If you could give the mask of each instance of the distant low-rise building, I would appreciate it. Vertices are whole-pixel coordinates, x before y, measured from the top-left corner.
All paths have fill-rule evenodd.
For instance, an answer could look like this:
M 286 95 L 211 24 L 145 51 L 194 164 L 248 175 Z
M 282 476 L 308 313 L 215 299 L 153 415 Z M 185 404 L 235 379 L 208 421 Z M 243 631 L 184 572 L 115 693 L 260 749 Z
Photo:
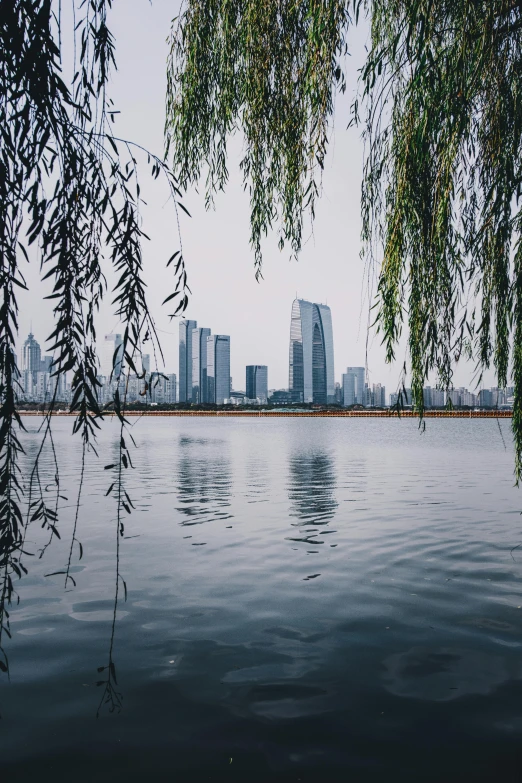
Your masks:
M 272 390 L 269 396 L 269 403 L 276 405 L 285 405 L 290 404 L 294 401 L 292 393 L 289 391 L 284 389 L 282 390 Z
M 150 402 L 158 404 L 174 404 L 177 402 L 176 387 L 176 383 L 177 379 L 176 374 L 159 374 L 151 377 L 150 386 Z
M 402 389 L 398 392 L 392 393 L 390 395 L 390 407 L 395 407 L 398 403 L 400 397 L 401 400 L 401 404 L 406 407 L 412 405 L 412 393 L 411 388 L 405 388 L 407 389 Z

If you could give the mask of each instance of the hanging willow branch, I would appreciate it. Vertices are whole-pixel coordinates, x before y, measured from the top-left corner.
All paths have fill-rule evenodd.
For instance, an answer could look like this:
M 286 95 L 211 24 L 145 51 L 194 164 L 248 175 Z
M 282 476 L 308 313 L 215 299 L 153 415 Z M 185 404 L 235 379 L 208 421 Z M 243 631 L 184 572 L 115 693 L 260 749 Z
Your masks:
M 500 388 L 506 386 L 511 371 L 515 384 L 513 429 L 515 437 L 517 481 L 522 471 L 522 355 L 522 258 L 520 245 L 522 168 L 522 104 L 520 88 L 522 72 L 522 3 L 511 0 L 375 1 L 371 3 L 372 47 L 363 75 L 364 90 L 368 101 L 367 130 L 370 151 L 366 164 L 363 192 L 364 239 L 379 238 L 382 249 L 377 324 L 391 361 L 404 321 L 407 325 L 413 397 L 418 408 L 423 411 L 422 386 L 429 373 L 435 371 L 446 388 L 451 382 L 453 368 L 463 352 L 476 356 L 480 379 L 483 371 L 493 365 Z
M 196 182 L 207 165 L 207 199 L 227 183 L 227 140 L 238 128 L 245 135 L 245 155 L 241 165 L 251 201 L 251 235 L 257 275 L 261 267 L 261 237 L 280 219 L 281 244 L 288 240 L 296 254 L 301 248 L 303 210 L 313 214 L 318 187 L 316 171 L 323 167 L 336 92 L 345 90 L 341 64 L 349 25 L 364 12 L 371 28 L 371 48 L 361 75 L 361 95 L 353 101 L 354 121 L 365 117 L 366 157 L 362 192 L 363 246 L 378 277 L 376 324 L 385 344 L 387 360 L 392 362 L 404 327 L 408 342 L 413 402 L 422 415 L 424 382 L 434 373 L 441 388 L 450 388 L 455 365 L 463 355 L 477 360 L 478 380 L 492 364 L 501 388 L 512 374 L 515 387 L 513 425 L 517 481 L 522 474 L 522 254 L 521 237 L 522 151 L 522 3 L 518 0 L 192 0 L 187 0 L 183 15 L 173 23 L 168 78 L 166 139 L 182 183 Z
M 245 137 L 245 153 L 241 163 L 245 184 L 249 188 L 251 207 L 251 243 L 255 253 L 256 275 L 261 275 L 261 239 L 275 223 L 280 222 L 280 248 L 288 242 L 295 254 L 301 248 L 303 207 L 308 207 L 313 216 L 328 139 L 328 123 L 333 110 L 333 98 L 336 87 L 344 92 L 344 79 L 338 60 L 346 49 L 345 32 L 349 19 L 345 0 L 234 0 L 190 0 L 179 24 L 175 19 L 172 29 L 168 76 L 166 137 L 182 185 L 198 181 L 203 165 L 207 168 L 206 187 L 207 203 L 211 203 L 214 192 L 223 188 L 227 181 L 227 143 L 229 135 L 240 127 Z
M 20 467 L 22 448 L 18 433 L 24 427 L 15 407 L 21 389 L 15 351 L 18 323 L 18 291 L 27 289 L 22 270 L 24 263 L 34 263 L 36 247 L 43 279 L 51 279 L 55 327 L 49 339 L 53 353 L 52 375 L 56 382 L 67 373 L 72 376 L 70 409 L 77 413 L 72 430 L 81 437 L 83 452 L 93 449 L 103 412 L 99 402 L 99 364 L 96 348 L 96 317 L 107 288 L 103 265 L 112 265 L 116 278 L 113 303 L 124 328 L 125 373 L 135 368 L 132 358 L 140 353 L 144 339 L 158 344 L 153 318 L 148 308 L 143 277 L 142 244 L 146 236 L 142 228 L 137 158 L 144 157 L 153 178 L 164 175 L 176 206 L 181 196 L 176 178 L 161 159 L 115 137 L 111 129 L 117 112 L 106 92 L 111 71 L 115 66 L 114 42 L 106 21 L 113 0 L 70 0 L 73 22 L 67 42 L 74 53 L 74 69 L 69 83 L 65 80 L 61 46 L 67 32 L 62 28 L 61 3 L 50 0 L 13 0 L 1 3 L 0 14 L 0 669 L 7 670 L 7 659 L 2 647 L 4 633 L 9 634 L 9 607 L 13 594 L 13 578 L 25 570 L 21 560 L 26 525 L 39 521 L 52 537 L 59 534 L 57 511 L 60 486 L 56 478 L 56 501 L 46 504 L 40 491 L 30 498 L 27 520 L 21 513 L 24 501 Z M 178 304 L 175 313 L 182 313 L 187 304 L 186 275 L 183 259 L 179 252 L 174 273 L 174 296 Z M 122 497 L 126 497 L 121 470 L 114 493 L 120 519 Z M 31 492 L 39 483 L 37 469 L 30 481 Z M 76 517 L 72 543 L 78 542 Z M 70 581 L 70 558 L 64 577 Z M 127 459 L 125 450 L 120 449 L 122 465 Z M 49 418 L 42 437 L 49 437 Z M 116 393 L 116 413 L 122 410 Z

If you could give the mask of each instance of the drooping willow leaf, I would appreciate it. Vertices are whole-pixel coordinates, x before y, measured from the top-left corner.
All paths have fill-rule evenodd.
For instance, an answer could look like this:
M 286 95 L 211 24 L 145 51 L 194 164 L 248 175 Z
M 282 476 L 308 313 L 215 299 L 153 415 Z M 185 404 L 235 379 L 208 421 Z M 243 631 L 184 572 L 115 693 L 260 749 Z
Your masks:
M 62 23 L 62 3 L 51 0 L 8 0 L 0 5 L 0 654 L 3 632 L 9 634 L 8 610 L 14 592 L 13 577 L 23 574 L 22 549 L 28 524 L 39 522 L 53 536 L 58 535 L 59 474 L 56 468 L 54 503 L 47 500 L 42 490 L 37 460 L 29 480 L 29 496 L 24 499 L 20 463 L 22 447 L 18 431 L 23 427 L 16 407 L 21 389 L 15 349 L 18 324 L 18 291 L 26 288 L 22 267 L 38 257 L 43 278 L 52 281 L 50 301 L 56 319 L 49 350 L 53 352 L 52 376 L 56 380 L 67 372 L 71 379 L 71 409 L 77 413 L 73 429 L 83 440 L 81 487 L 86 449 L 93 448 L 103 411 L 99 401 L 99 364 L 96 348 L 96 317 L 107 288 L 104 270 L 111 265 L 117 281 L 112 293 L 115 313 L 123 324 L 123 355 L 130 357 L 140 353 L 143 339 L 157 341 L 153 318 L 148 308 L 143 277 L 142 243 L 146 237 L 141 224 L 138 160 L 141 155 L 153 178 L 164 174 L 176 205 L 182 197 L 176 178 L 162 160 L 114 136 L 115 109 L 108 93 L 110 72 L 115 65 L 114 41 L 107 24 L 112 0 L 70 0 L 73 18 L 69 33 Z M 127 504 L 120 466 L 131 459 L 123 444 L 119 453 L 120 465 L 111 491 L 118 504 L 118 538 L 122 505 Z M 119 363 L 120 385 L 112 405 L 123 429 L 125 425 L 126 376 Z M 182 312 L 187 303 L 185 266 L 180 254 L 174 273 L 173 289 L 180 294 Z M 67 35 L 67 50 L 74 52 L 73 74 L 67 79 L 61 49 Z M 50 414 L 42 436 L 52 442 Z M 65 574 L 65 585 L 70 579 L 71 555 Z M 75 542 L 78 518 L 76 513 L 71 551 Z M 26 519 L 22 512 L 25 501 L 29 509 Z
M 168 76 L 166 137 L 182 183 L 195 182 L 206 169 L 207 200 L 227 182 L 227 138 L 239 128 L 245 137 L 245 153 L 241 166 L 251 202 L 251 237 L 258 275 L 261 263 L 261 238 L 279 220 L 280 244 L 288 240 L 296 254 L 301 248 L 303 211 L 314 212 L 318 172 L 325 158 L 335 91 L 345 88 L 340 64 L 349 25 L 365 15 L 371 28 L 371 46 L 360 79 L 360 94 L 353 104 L 355 122 L 364 122 L 367 154 L 362 187 L 363 246 L 378 272 L 376 325 L 382 336 L 388 360 L 392 362 L 403 328 L 407 337 L 413 401 L 422 414 L 424 382 L 434 373 L 441 387 L 450 388 L 454 367 L 462 355 L 475 358 L 479 378 L 492 365 L 501 388 L 512 375 L 515 387 L 513 425 L 517 481 L 522 471 L 522 249 L 521 245 L 522 3 L 518 0 L 200 0 L 187 0 L 182 16 L 173 23 Z

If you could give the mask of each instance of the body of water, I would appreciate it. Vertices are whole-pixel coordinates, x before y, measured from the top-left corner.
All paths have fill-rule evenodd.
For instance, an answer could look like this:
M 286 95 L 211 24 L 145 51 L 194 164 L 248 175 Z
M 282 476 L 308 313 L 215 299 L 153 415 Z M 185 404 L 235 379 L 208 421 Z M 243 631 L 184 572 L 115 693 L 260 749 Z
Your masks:
M 21 602 L 11 612 L 12 640 L 5 640 L 11 672 L 0 680 L 0 776 L 2 781 L 156 781 L 430 781 L 521 780 L 522 754 L 522 545 L 522 494 L 513 485 L 513 455 L 509 421 L 481 420 L 430 420 L 422 435 L 415 420 L 144 418 L 132 428 L 138 448 L 125 478 L 135 509 L 126 519 L 119 564 L 128 594 L 121 597 L 116 619 L 113 653 L 121 710 L 97 709 L 103 690 L 97 669 L 107 663 L 113 615 L 116 528 L 114 499 L 103 497 L 112 479 L 102 466 L 117 461 L 118 422 L 106 422 L 99 439 L 99 459 L 88 455 L 77 536 L 84 548 L 74 547 L 72 575 L 77 585 L 64 590 L 63 575 L 45 576 L 62 569 L 68 558 L 81 456 L 79 439 L 71 437 L 71 419 L 53 424 L 64 499 L 59 525 L 61 540 L 54 540 L 42 558 L 26 557 L 29 574 L 16 584 Z M 29 458 L 39 445 L 38 420 L 26 418 L 25 445 Z M 35 553 L 45 542 L 37 522 L 27 534 L 27 548 Z

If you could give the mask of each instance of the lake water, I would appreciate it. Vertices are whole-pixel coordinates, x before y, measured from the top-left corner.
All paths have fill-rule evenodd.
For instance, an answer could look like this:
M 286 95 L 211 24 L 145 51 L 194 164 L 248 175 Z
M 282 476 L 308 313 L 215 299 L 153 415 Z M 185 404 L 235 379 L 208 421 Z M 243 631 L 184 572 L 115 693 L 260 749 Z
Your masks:
M 0 679 L 0 780 L 5 781 L 323 781 L 520 781 L 522 754 L 522 548 L 511 550 L 522 542 L 522 493 L 513 486 L 513 453 L 508 420 L 428 420 L 424 435 L 413 420 L 333 419 L 148 418 L 135 423 L 134 471 L 127 472 L 128 490 L 137 510 L 126 517 L 120 567 L 129 595 L 120 601 L 114 640 L 114 660 L 123 708 L 111 714 L 105 705 L 95 718 L 103 688 L 96 668 L 106 664 L 111 633 L 115 564 L 115 501 L 103 496 L 112 479 L 102 465 L 115 461 L 118 438 L 117 422 L 107 421 L 99 440 L 100 459 L 89 456 L 78 528 L 84 558 L 75 546 L 72 573 L 77 587 L 64 591 L 63 576 L 44 576 L 64 568 L 69 547 L 80 462 L 79 439 L 71 437 L 72 419 L 56 420 L 54 428 L 64 500 L 60 521 L 61 541 L 54 540 L 42 559 L 26 558 L 29 574 L 17 584 L 21 603 L 11 613 L 12 639 L 7 641 L 12 680 Z M 38 443 L 38 419 L 26 418 L 25 449 L 32 455 Z M 29 530 L 27 547 L 35 551 L 44 541 L 37 522 Z

